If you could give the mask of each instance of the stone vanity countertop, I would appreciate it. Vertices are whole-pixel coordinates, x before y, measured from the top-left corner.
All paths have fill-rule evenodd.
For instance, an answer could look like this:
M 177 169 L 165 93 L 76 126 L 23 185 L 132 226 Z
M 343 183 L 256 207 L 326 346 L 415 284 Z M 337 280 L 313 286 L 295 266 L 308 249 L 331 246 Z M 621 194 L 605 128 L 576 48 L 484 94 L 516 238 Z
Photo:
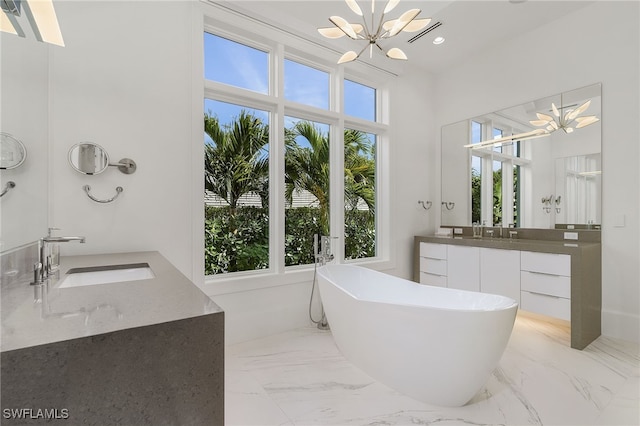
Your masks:
M 489 237 L 475 238 L 466 236 L 460 237 L 440 236 L 415 236 L 420 241 L 444 244 L 470 246 L 500 249 L 540 252 L 548 253 L 571 254 L 577 253 L 582 249 L 599 247 L 601 242 L 582 242 L 575 240 L 561 240 L 557 241 L 553 240 L 515 239 L 503 238 L 497 237 L 493 238 Z
M 35 287 L 23 280 L 2 288 L 1 336 L 0 347 L 3 352 L 18 349 L 107 333 L 127 329 L 174 321 L 222 312 L 217 305 L 158 252 L 135 252 L 95 255 L 61 257 L 59 279 L 51 278 L 48 291 L 39 303 L 35 301 Z M 129 264 L 147 262 L 156 278 L 76 287 L 59 288 L 69 268 Z

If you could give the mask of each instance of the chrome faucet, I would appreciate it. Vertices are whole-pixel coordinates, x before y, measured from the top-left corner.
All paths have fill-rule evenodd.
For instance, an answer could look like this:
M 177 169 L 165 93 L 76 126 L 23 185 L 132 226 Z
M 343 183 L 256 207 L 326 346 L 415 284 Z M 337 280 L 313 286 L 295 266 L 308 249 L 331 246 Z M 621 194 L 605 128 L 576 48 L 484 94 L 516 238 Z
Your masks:
M 53 230 L 58 230 L 58 228 L 49 228 L 47 236 L 43 237 L 39 240 L 38 262 L 34 264 L 34 281 L 30 284 L 35 285 L 40 285 L 45 283 L 47 279 L 51 276 L 53 272 L 51 266 L 51 255 L 47 253 L 48 243 L 56 243 L 77 241 L 80 243 L 85 243 L 87 239 L 83 236 L 52 236 L 51 234 Z

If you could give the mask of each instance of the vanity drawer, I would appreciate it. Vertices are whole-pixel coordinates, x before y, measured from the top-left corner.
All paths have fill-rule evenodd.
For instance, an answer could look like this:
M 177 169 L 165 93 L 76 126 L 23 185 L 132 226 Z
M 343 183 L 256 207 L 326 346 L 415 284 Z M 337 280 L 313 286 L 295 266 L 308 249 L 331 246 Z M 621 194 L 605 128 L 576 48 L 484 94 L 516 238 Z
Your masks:
M 420 245 L 420 256 L 429 258 L 447 260 L 447 248 L 446 244 L 427 243 L 421 242 Z
M 445 276 L 433 274 L 426 272 L 420 271 L 420 284 L 442 287 L 447 287 L 447 277 Z
M 571 297 L 571 278 L 567 276 L 557 275 L 535 272 L 525 271 L 521 271 L 521 290 L 525 290 L 531 292 L 538 293 L 565 298 L 570 299 Z
M 424 257 L 420 257 L 420 272 L 427 272 L 436 275 L 447 276 L 447 260 L 435 259 Z
M 563 298 L 525 291 L 521 291 L 521 300 L 520 309 L 527 311 L 541 314 L 569 321 L 571 317 L 571 303 L 570 299 Z
M 558 275 L 571 276 L 571 264 L 570 255 L 564 254 L 541 253 L 535 252 L 521 251 L 521 270 L 538 272 Z

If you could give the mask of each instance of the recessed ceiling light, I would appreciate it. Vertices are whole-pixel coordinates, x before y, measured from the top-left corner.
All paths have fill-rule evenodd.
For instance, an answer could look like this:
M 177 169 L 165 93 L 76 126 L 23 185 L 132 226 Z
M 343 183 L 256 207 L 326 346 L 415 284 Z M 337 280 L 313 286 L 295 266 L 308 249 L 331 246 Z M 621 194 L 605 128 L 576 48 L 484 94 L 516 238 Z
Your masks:
M 433 41 L 433 44 L 437 45 L 442 44 L 445 40 L 445 38 L 441 36 L 437 36 Z

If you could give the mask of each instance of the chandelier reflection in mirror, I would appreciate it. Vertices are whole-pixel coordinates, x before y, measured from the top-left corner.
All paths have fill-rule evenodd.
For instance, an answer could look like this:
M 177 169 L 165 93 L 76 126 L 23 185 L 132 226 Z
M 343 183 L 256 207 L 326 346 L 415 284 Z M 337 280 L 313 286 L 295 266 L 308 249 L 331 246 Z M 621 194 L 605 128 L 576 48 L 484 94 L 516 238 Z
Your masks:
M 52 44 L 64 47 L 64 42 L 58 22 L 55 10 L 53 4 L 53 0 L 0 0 L 0 31 L 16 35 L 25 39 L 26 35 L 20 23 L 21 16 L 26 14 L 26 19 L 31 27 L 35 37 L 38 41 Z M 24 24 L 25 19 L 22 19 Z
M 389 58 L 400 60 L 407 60 L 406 54 L 400 49 L 395 47 L 385 51 L 377 41 L 391 38 L 402 32 L 413 32 L 421 30 L 430 23 L 431 18 L 415 19 L 420 13 L 421 9 L 411 9 L 405 12 L 398 18 L 384 21 L 385 15 L 393 10 L 398 4 L 400 0 L 389 0 L 376 22 L 375 0 L 371 0 L 371 18 L 369 22 L 356 0 L 345 0 L 350 9 L 356 14 L 362 17 L 362 24 L 350 23 L 345 19 L 339 16 L 330 16 L 329 21 L 336 27 L 318 28 L 319 33 L 325 37 L 332 39 L 341 38 L 345 35 L 354 40 L 364 40 L 367 44 L 358 54 L 354 51 L 349 51 L 342 55 L 337 63 L 339 64 L 353 61 L 359 58 L 362 53 L 369 48 L 369 56 L 373 57 L 373 47 L 375 46 Z
M 552 102 L 550 111 L 553 115 L 537 112 L 536 115 L 538 119 L 528 121 L 533 126 L 542 127 L 531 131 L 492 139 L 476 143 L 463 145 L 464 147 L 474 149 L 479 149 L 511 143 L 517 141 L 521 141 L 549 136 L 554 132 L 561 129 L 567 134 L 573 133 L 575 129 L 579 129 L 600 121 L 596 115 L 585 116 L 581 116 L 589 107 L 591 103 L 591 98 L 578 106 L 578 104 L 564 106 L 563 101 L 563 95 L 561 94 L 559 107 Z
M 540 112 L 536 113 L 538 119 L 529 121 L 533 126 L 544 127 L 547 132 L 551 133 L 561 129 L 566 133 L 571 133 L 576 129 L 583 128 L 600 120 L 596 115 L 586 116 L 579 116 L 587 110 L 591 103 L 591 100 L 588 100 L 576 108 L 577 105 L 563 106 L 561 94 L 561 102 L 559 108 L 552 101 L 551 108 L 553 115 L 545 114 Z

